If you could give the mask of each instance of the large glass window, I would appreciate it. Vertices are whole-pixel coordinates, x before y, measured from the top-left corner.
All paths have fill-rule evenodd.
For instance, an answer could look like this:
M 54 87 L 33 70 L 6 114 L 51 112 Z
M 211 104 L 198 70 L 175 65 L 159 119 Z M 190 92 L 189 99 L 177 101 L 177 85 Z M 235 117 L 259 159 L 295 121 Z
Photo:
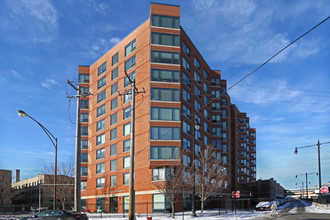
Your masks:
M 89 105 L 89 100 L 81 100 L 80 103 L 80 108 L 83 109 L 88 109 Z
M 208 112 L 205 108 L 204 110 L 204 117 L 209 120 L 210 119 L 210 115 L 209 110 Z
M 201 78 L 199 74 L 195 71 L 194 72 L 194 77 L 195 81 L 199 83 L 200 85 L 201 81 Z
M 101 102 L 101 101 L 105 100 L 106 96 L 106 90 L 104 90 L 98 94 L 97 97 L 97 103 Z
M 100 145 L 105 143 L 105 134 L 100 134 L 102 135 L 98 135 L 96 139 L 96 145 Z
M 117 108 L 118 104 L 118 98 L 117 97 L 111 100 L 111 110 L 113 110 Z
M 80 122 L 88 122 L 88 113 L 80 113 Z
M 118 92 L 118 82 L 114 83 L 111 87 L 111 95 L 112 95 Z
M 77 82 L 82 83 L 89 83 L 89 74 L 79 74 L 79 81 Z
M 105 119 L 101 119 L 103 120 L 97 122 L 97 126 L 96 131 L 99 131 L 104 129 L 105 127 Z
M 154 31 L 151 35 L 151 43 L 154 44 L 164 45 L 173 46 L 180 46 L 179 35 L 168 34 L 162 33 L 154 33 Z
M 114 176 L 110 176 L 110 186 L 113 187 L 117 186 L 117 175 L 112 175 Z
M 221 123 L 221 116 L 219 115 L 212 115 L 212 123 Z
M 118 78 L 118 67 L 116 68 L 112 71 L 111 79 L 113 80 L 117 78 Z
M 136 62 L 136 56 L 135 55 L 129 59 L 125 62 L 125 71 L 127 71 L 133 67 L 135 66 Z
M 98 68 L 98 75 L 99 75 L 105 72 L 106 70 L 106 66 L 107 62 L 105 62 L 100 66 Z
M 81 181 L 81 190 L 86 190 L 86 185 L 87 181 Z
M 87 163 L 88 161 L 88 153 L 81 153 L 81 162 L 83 163 Z
M 198 111 L 202 110 L 201 109 L 201 105 L 196 99 L 195 102 L 195 109 Z
M 117 160 L 111 160 L 110 163 L 110 171 L 116 171 L 117 169 Z
M 89 94 L 89 87 L 80 87 L 80 90 L 81 94 Z
M 220 111 L 221 109 L 221 103 L 217 102 L 219 103 L 213 102 L 212 103 L 212 110 Z
M 194 63 L 195 67 L 199 69 L 200 70 L 201 69 L 199 60 L 195 57 L 194 58 Z
M 185 138 L 183 138 L 183 146 L 185 150 L 190 150 L 191 146 L 191 141 Z
M 113 156 L 117 154 L 117 144 L 114 144 L 110 146 L 110 156 Z
M 220 97 L 221 91 L 219 90 L 212 90 L 212 94 L 211 92 L 212 96 L 212 98 L 220 99 Z
M 133 41 L 128 44 L 125 48 L 125 56 L 127 56 L 133 52 L 136 48 L 136 40 L 134 39 Z
M 123 143 L 123 152 L 126 152 L 130 150 L 131 142 L 131 141 L 129 138 L 127 141 L 126 139 Z
M 97 88 L 99 89 L 106 85 L 106 76 L 105 76 L 99 80 L 98 81 L 98 87 Z
M 190 63 L 184 58 L 186 57 L 182 57 L 182 61 L 183 63 L 182 64 L 185 69 L 189 72 L 190 72 Z
M 97 164 L 96 167 L 96 174 L 100 174 L 105 172 L 105 163 L 99 163 L 101 164 Z
M 213 127 L 212 130 L 212 135 L 217 136 L 221 136 L 221 128 L 219 127 Z
M 179 64 L 179 53 L 175 52 L 159 51 L 152 51 L 151 54 L 151 62 L 161 63 L 174 64 Z
M 128 123 L 124 125 L 123 128 L 123 136 L 129 135 L 131 132 L 131 123 Z
M 195 90 L 194 91 L 196 96 L 201 97 L 201 91 L 195 84 Z
M 81 166 L 81 176 L 88 176 L 88 167 L 83 166 L 82 168 Z
M 204 97 L 204 105 L 209 105 L 209 99 L 205 94 Z
M 179 121 L 180 119 L 180 109 L 178 108 L 171 108 L 155 107 L 151 107 L 151 120 L 160 120 L 175 121 Z
M 110 131 L 110 139 L 111 141 L 117 139 L 117 128 L 113 129 Z
M 119 52 L 116 53 L 116 54 L 112 56 L 112 66 L 113 66 L 118 63 L 119 57 Z
M 82 136 L 88 136 L 88 127 L 84 126 L 81 126 L 80 128 L 81 132 L 80 130 Z
M 180 73 L 179 71 L 171 70 L 152 69 L 151 69 L 151 81 L 169 82 L 179 82 L 180 80 Z
M 158 88 L 151 88 L 151 100 L 167 101 L 171 101 L 178 102 L 180 101 L 180 96 L 179 91 L 178 89 L 174 89 Z
M 191 127 L 189 123 L 188 125 L 188 123 L 184 121 L 183 124 L 183 132 L 184 132 L 190 135 L 191 133 Z
M 131 106 L 128 107 L 123 110 L 123 118 L 124 120 L 131 117 Z
M 189 77 L 184 73 L 183 74 L 183 81 L 189 88 L 191 85 L 191 81 Z
M 191 102 L 191 97 L 190 93 L 188 93 L 186 89 L 183 88 L 183 99 L 189 103 Z
M 214 86 L 220 86 L 220 78 L 211 78 L 211 85 Z
M 105 184 L 105 178 L 103 177 L 101 178 L 97 178 L 96 181 L 96 188 L 104 188 Z
M 130 157 L 128 156 L 129 157 L 124 157 L 123 160 L 123 168 L 126 169 L 124 168 L 129 168 L 130 166 Z
M 180 140 L 180 128 L 176 127 L 151 127 L 151 139 L 154 140 Z
M 185 42 L 182 42 L 182 48 L 186 55 L 188 55 L 190 58 L 190 49 L 186 44 Z
M 124 95 L 124 103 L 130 102 L 132 99 L 132 91 L 130 90 L 131 91 L 127 91 Z
M 209 75 L 205 69 L 204 68 L 203 74 L 205 79 L 208 80 L 209 79 Z
M 180 154 L 179 147 L 173 146 L 151 146 L 150 151 L 150 159 L 178 159 L 180 158 Z
M 209 93 L 209 88 L 207 84 L 207 83 L 204 82 L 204 91 L 207 93 Z
M 123 176 L 123 185 L 128 185 L 129 183 L 130 178 L 129 173 L 124 173 Z
M 182 105 L 183 107 L 182 106 L 183 111 L 183 115 L 186 117 L 190 119 L 191 111 L 186 105 Z
M 126 76 L 124 79 L 124 87 L 128 87 L 126 86 L 130 85 L 130 82 L 128 77 Z M 130 72 L 129 76 L 132 81 L 136 80 L 135 79 L 135 71 L 131 73 Z
M 110 118 L 110 125 L 113 125 L 117 123 L 117 113 L 115 113 L 111 115 Z
M 88 140 L 81 140 L 81 148 L 82 150 L 87 149 L 88 149 Z
M 97 117 L 101 116 L 105 114 L 105 104 L 97 108 Z
M 187 155 L 183 155 L 183 165 L 188 166 L 190 166 L 191 161 L 191 157 Z
M 105 148 L 103 148 L 96 151 L 96 159 L 99 160 L 97 159 L 101 159 L 105 158 Z
M 161 15 L 157 15 L 153 14 L 151 17 L 151 25 L 154 26 L 169 28 L 181 29 L 180 28 L 180 18 L 178 17 L 167 16 Z
M 170 178 L 172 174 L 172 170 L 173 170 L 172 168 L 164 167 L 160 167 L 152 169 L 152 180 L 154 181 L 170 179 Z

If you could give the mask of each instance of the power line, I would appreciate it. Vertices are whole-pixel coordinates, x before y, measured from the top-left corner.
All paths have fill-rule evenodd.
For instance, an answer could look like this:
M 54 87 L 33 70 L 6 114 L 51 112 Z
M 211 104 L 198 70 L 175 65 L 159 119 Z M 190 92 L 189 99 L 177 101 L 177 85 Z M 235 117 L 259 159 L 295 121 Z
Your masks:
M 284 89 L 280 87 L 271 87 L 265 86 L 255 85 L 251 86 L 247 85 L 239 85 L 242 87 L 259 88 L 267 88 L 271 89 L 284 90 L 292 91 L 303 92 L 310 92 L 321 93 L 325 93 L 330 94 L 330 91 L 324 91 L 310 90 L 306 90 L 290 89 Z

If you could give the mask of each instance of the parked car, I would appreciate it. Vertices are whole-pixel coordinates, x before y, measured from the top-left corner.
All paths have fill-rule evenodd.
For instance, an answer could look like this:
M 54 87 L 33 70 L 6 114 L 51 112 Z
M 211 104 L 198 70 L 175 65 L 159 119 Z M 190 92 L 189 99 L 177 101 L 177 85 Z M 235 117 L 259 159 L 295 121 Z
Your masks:
M 259 211 L 269 211 L 271 206 L 272 205 L 274 201 L 261 201 L 263 202 L 259 202 L 256 206 L 256 210 Z
M 73 212 L 69 212 L 64 210 L 49 210 L 47 211 L 43 211 L 33 215 L 30 217 L 21 218 L 20 220 L 88 220 L 88 216 L 86 214 L 82 214 Z

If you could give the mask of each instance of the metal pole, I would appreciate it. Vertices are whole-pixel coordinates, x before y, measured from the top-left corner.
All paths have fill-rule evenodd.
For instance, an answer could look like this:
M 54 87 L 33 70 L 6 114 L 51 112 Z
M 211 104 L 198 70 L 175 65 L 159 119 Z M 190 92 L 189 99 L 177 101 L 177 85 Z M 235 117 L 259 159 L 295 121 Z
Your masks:
M 306 199 L 308 199 L 308 174 L 306 171 Z
M 130 157 L 130 172 L 129 191 L 129 220 L 135 220 L 135 199 L 134 180 L 134 142 L 135 134 L 134 136 L 135 130 L 135 85 L 136 87 L 134 79 L 132 83 L 131 93 L 132 97 L 131 110 L 131 138 Z
M 192 212 L 191 216 L 196 217 L 195 206 L 195 164 L 196 166 L 195 161 L 195 125 L 194 123 L 193 130 L 193 138 L 192 142 L 193 148 L 192 147 L 193 151 L 193 155 L 192 153 L 193 159 L 192 157 L 193 165 L 193 184 L 192 201 Z
M 56 191 L 57 175 L 57 138 L 55 138 L 55 161 L 54 176 L 54 194 L 53 198 L 54 196 L 53 205 L 53 210 L 57 209 L 56 208 L 56 202 L 57 198 L 56 195 Z
M 322 184 L 321 179 L 321 169 L 320 154 L 320 144 L 321 146 L 319 139 L 317 144 L 318 148 L 318 162 L 319 176 L 319 195 L 321 195 L 321 192 L 320 192 Z
M 81 149 L 80 120 L 80 100 L 81 96 L 80 91 L 80 86 L 78 86 L 77 93 L 77 99 L 76 97 L 77 103 L 77 107 L 76 128 L 76 132 L 75 161 L 75 180 L 74 199 L 74 210 L 79 213 L 81 212 Z

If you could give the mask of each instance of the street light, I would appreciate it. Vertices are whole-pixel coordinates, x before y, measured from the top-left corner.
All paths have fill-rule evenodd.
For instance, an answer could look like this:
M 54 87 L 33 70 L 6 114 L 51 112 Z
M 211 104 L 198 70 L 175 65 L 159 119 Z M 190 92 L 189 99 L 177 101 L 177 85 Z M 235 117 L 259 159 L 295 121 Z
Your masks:
M 318 148 L 317 147 L 318 153 L 318 167 L 319 173 L 318 171 L 319 177 L 319 193 L 320 195 L 320 190 L 322 185 L 321 180 L 321 168 L 320 153 L 320 145 L 322 144 L 326 144 L 330 143 L 330 142 L 320 143 L 319 139 L 318 142 L 319 143 L 312 145 L 304 146 L 300 147 L 296 147 L 294 153 L 295 154 L 297 155 L 298 153 L 298 149 L 303 148 L 305 148 L 317 146 Z
M 197 120 L 197 118 L 194 126 L 193 129 L 193 139 L 192 143 L 193 147 L 193 160 L 192 158 L 193 162 L 193 185 L 192 202 L 192 212 L 191 216 L 195 217 L 197 216 L 195 210 L 195 164 L 196 166 L 195 161 L 195 134 L 196 130 L 199 130 L 200 128 L 200 126 Z
M 308 200 L 308 175 L 310 174 L 314 174 L 318 175 L 318 173 L 317 172 L 309 173 L 305 172 L 307 173 L 301 174 L 298 175 L 298 174 L 294 177 L 298 178 L 298 176 L 305 175 L 306 177 L 306 197 Z
M 18 110 L 17 112 L 20 117 L 28 117 L 37 123 L 43 130 L 49 138 L 54 146 L 55 148 L 55 160 L 54 177 L 54 186 L 53 203 L 53 208 L 55 211 L 56 207 L 56 188 L 57 170 L 57 138 L 46 128 L 40 123 L 36 120 L 30 116 L 22 110 Z

